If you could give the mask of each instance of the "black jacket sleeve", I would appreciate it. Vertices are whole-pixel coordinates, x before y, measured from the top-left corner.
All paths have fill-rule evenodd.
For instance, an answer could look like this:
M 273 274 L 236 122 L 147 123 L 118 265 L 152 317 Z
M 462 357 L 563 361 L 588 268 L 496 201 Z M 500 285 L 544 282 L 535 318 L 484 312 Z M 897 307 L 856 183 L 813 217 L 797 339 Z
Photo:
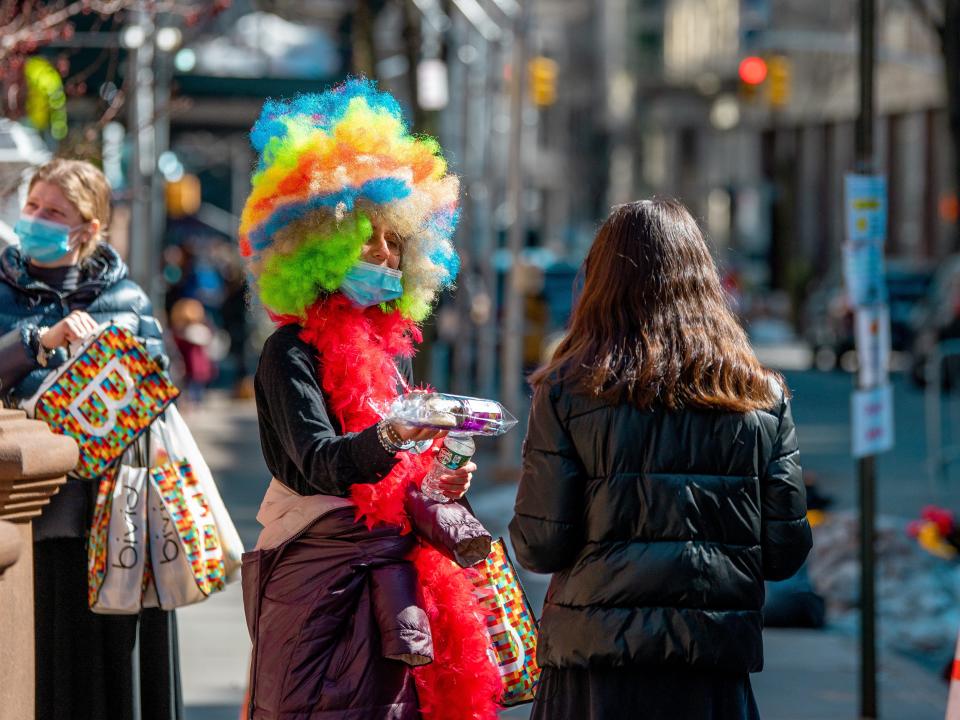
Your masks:
M 793 575 L 802 565 L 812 545 L 811 529 L 806 518 L 807 509 L 805 488 L 802 477 L 797 436 L 789 401 L 785 396 L 781 403 L 777 430 L 769 461 L 761 480 L 762 547 L 764 576 L 768 580 L 783 580 Z
M 22 380 L 26 375 L 39 366 L 36 356 L 36 350 L 33 346 L 33 335 L 37 329 L 36 324 L 26 323 L 0 335 L 0 394 L 5 394 Z
M 541 386 L 534 394 L 529 419 L 527 434 L 523 447 L 522 473 L 512 520 L 509 529 L 518 562 L 531 571 L 543 573 L 555 572 L 571 565 L 583 543 L 583 514 L 586 480 L 585 473 L 568 431 L 562 424 L 548 386 Z
M 302 494 L 325 494 L 346 496 L 351 485 L 358 483 L 371 483 L 382 479 L 397 462 L 395 455 L 387 452 L 379 442 L 375 425 L 362 431 L 339 434 L 329 416 L 318 378 L 316 360 L 312 357 L 313 349 L 287 334 L 275 333 L 265 344 L 255 378 L 256 393 L 260 420 L 265 426 L 262 430 L 263 450 L 268 467 L 275 477 Z

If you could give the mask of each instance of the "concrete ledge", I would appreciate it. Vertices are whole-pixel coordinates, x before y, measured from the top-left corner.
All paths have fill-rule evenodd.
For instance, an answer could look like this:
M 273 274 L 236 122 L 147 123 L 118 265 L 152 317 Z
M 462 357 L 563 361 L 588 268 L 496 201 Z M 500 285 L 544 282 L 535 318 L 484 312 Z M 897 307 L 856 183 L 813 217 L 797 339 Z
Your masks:
M 13 529 L 18 541 L 21 554 L 18 561 L 9 568 L 0 582 L 0 688 L 0 720 L 33 720 L 35 711 L 34 705 L 35 671 L 32 523 L 28 522 L 15 525 L 4 523 L 0 524 Z
M 0 521 L 0 578 L 1 580 L 6 569 L 16 563 L 20 556 L 22 551 L 22 545 L 20 537 L 20 533 L 17 528 L 8 522 Z
M 75 467 L 79 458 L 79 452 L 76 442 L 71 438 L 54 434 L 44 422 L 28 419 L 22 410 L 0 409 L 0 519 L 16 522 L 24 522 L 40 515 L 42 509 L 65 481 L 65 473 Z
M 27 419 L 23 411 L 0 409 L 0 573 L 3 577 L 0 583 L 0 714 L 0 720 L 33 720 L 35 712 L 35 658 L 32 518 L 37 517 L 65 481 L 65 474 L 77 465 L 79 451 L 74 439 L 54 434 L 44 422 Z

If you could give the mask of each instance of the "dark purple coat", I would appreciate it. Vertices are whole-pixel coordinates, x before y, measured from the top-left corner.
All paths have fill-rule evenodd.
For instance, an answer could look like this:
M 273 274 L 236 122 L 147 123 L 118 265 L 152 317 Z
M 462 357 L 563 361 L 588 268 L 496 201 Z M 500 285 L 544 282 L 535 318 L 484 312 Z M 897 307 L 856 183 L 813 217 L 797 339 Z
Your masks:
M 411 720 L 420 717 L 415 686 L 410 668 L 433 661 L 433 647 L 428 618 L 418 602 L 417 578 L 409 557 L 418 540 L 426 540 L 465 567 L 480 561 L 489 553 L 490 536 L 466 508 L 458 503 L 436 504 L 412 490 L 406 503 L 416 531 L 401 536 L 395 527 L 368 528 L 354 521 L 355 510 L 344 499 L 327 496 L 300 497 L 275 480 L 258 517 L 268 528 L 287 522 L 280 533 L 243 557 L 244 606 L 253 644 L 250 691 L 251 718 L 278 720 Z M 270 512 L 270 498 L 283 493 L 292 512 Z

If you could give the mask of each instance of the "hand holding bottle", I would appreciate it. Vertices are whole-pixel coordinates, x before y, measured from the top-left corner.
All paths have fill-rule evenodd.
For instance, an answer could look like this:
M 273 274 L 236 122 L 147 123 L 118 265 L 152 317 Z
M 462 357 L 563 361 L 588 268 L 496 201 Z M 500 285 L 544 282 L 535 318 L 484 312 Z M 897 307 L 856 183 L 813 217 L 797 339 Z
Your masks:
M 443 502 L 457 500 L 463 497 L 469 489 L 473 474 L 477 469 L 477 465 L 471 461 L 456 470 L 446 470 L 441 474 L 437 475 L 434 481 L 434 487 L 439 494 L 443 496 Z M 440 499 L 434 495 L 432 499 Z
M 459 498 L 465 493 L 476 466 L 471 460 L 476 448 L 473 438 L 469 436 L 448 435 L 442 443 L 431 467 L 422 481 L 420 489 L 425 496 L 438 502 L 448 502 Z M 461 481 L 465 479 L 465 486 Z

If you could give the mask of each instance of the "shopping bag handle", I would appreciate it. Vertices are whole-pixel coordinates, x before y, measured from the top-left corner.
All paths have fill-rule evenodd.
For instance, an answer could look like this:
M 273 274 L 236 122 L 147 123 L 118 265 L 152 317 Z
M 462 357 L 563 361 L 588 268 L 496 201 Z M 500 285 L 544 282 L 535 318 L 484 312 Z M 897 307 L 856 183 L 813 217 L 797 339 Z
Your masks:
M 178 461 L 182 458 L 170 434 L 169 423 L 167 419 L 168 409 L 157 418 L 155 422 L 159 429 L 161 442 L 167 454 L 169 461 L 174 462 Z
M 111 320 L 100 324 L 95 329 L 91 330 L 81 337 L 77 338 L 74 342 L 70 343 L 67 349 L 68 357 L 73 358 L 81 354 L 95 337 L 99 336 L 104 330 L 112 324 Z
M 519 633 L 509 621 L 495 623 L 487 628 L 490 636 L 501 633 L 506 634 L 514 650 L 516 659 L 512 662 L 505 665 L 501 665 L 494 648 L 488 648 L 490 655 L 502 676 L 521 670 L 526 662 L 526 649 Z M 503 601 L 496 589 L 488 585 L 485 589 L 485 594 L 492 599 L 504 618 L 509 618 L 509 614 Z

